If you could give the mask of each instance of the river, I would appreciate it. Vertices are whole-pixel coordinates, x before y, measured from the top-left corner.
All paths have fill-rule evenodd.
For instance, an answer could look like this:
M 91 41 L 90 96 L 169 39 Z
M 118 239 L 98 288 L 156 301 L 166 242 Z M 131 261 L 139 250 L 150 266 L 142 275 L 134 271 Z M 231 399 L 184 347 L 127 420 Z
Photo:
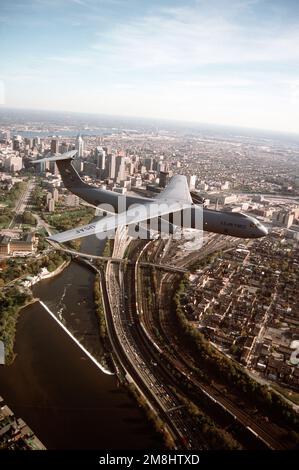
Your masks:
M 116 377 L 103 374 L 52 318 L 38 302 L 24 309 L 18 322 L 15 349 L 17 356 L 12 365 L 0 367 L 0 393 L 17 416 L 21 416 L 34 431 L 48 449 L 128 449 L 147 448 L 152 449 L 161 447 L 161 441 L 148 422 L 143 412 L 123 387 L 119 387 Z M 71 263 L 58 277 L 43 281 L 34 287 L 34 295 L 39 297 L 49 308 L 96 358 L 100 358 L 102 351 L 94 308 L 92 288 L 94 275 L 89 269 L 75 262 Z M 94 253 L 102 250 L 103 242 L 97 240 L 95 249 L 95 243 L 88 240 L 88 244 L 84 241 L 82 250 Z

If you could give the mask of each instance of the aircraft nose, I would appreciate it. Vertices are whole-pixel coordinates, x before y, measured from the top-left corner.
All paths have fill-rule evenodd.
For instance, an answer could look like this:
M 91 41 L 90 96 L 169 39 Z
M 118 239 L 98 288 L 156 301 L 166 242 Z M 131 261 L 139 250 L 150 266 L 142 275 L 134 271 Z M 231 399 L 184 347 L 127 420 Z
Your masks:
M 261 236 L 265 236 L 268 235 L 268 228 L 263 225 L 260 227 L 259 228 Z

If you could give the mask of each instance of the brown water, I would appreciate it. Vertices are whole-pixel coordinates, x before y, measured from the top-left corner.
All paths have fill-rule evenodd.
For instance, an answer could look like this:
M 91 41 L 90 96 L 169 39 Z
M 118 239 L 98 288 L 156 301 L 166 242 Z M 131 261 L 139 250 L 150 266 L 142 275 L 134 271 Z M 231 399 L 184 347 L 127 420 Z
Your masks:
M 0 393 L 16 414 L 24 419 L 47 447 L 59 449 L 116 448 L 128 449 L 161 447 L 160 439 L 153 430 L 142 411 L 128 394 L 124 388 L 119 388 L 116 377 L 104 375 L 88 358 L 38 302 L 25 308 L 18 323 L 15 349 L 17 356 L 12 366 L 1 366 L 0 371 Z M 60 275 L 52 279 L 43 281 L 34 287 L 34 295 L 40 297 L 68 328 L 96 358 L 101 356 L 102 348 L 97 331 L 97 323 L 94 310 L 92 290 L 94 275 L 88 268 L 73 262 Z M 102 248 L 97 241 L 97 248 Z

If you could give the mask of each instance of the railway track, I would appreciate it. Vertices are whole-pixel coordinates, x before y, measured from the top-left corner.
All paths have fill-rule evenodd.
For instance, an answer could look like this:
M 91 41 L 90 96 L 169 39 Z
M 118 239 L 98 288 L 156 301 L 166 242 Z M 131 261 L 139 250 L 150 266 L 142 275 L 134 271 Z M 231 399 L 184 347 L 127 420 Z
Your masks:
M 256 419 L 253 419 L 251 415 L 242 410 L 231 401 L 223 396 L 223 392 L 215 387 L 204 384 L 192 375 L 194 371 L 190 367 L 194 360 L 191 356 L 182 352 L 178 347 L 174 348 L 170 338 L 175 337 L 175 332 L 171 327 L 167 313 L 169 309 L 169 297 L 173 289 L 175 275 L 167 274 L 163 276 L 163 283 L 168 285 L 168 295 L 163 298 L 167 298 L 166 306 L 158 305 L 156 309 L 159 313 L 158 317 L 153 315 L 154 309 L 150 308 L 143 299 L 144 305 L 142 309 L 144 314 L 143 319 L 145 327 L 153 341 L 158 342 L 160 348 L 162 348 L 163 352 L 172 366 L 183 372 L 188 378 L 190 382 L 213 401 L 218 403 L 224 409 L 236 420 L 237 420 L 252 433 L 265 444 L 268 448 L 280 450 L 287 448 L 281 441 L 274 437 L 272 432 L 259 424 Z M 212 240 L 207 247 L 206 254 L 219 249 L 219 244 L 216 240 Z M 153 249 L 150 255 L 153 258 L 159 255 L 159 247 L 156 253 Z M 157 336 L 155 328 L 158 329 L 162 339 Z M 226 244 L 223 239 L 220 244 L 223 248 Z M 182 259 L 181 263 L 185 265 L 189 263 Z M 141 272 L 144 269 L 139 268 Z M 174 351 L 172 355 L 170 351 Z M 165 348 L 165 345 L 169 346 Z

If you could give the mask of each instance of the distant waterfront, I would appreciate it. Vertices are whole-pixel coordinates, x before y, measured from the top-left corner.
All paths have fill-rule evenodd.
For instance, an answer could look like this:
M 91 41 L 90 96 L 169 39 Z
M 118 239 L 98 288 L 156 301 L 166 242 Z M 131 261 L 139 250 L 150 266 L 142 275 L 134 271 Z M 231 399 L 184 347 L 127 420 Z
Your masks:
M 105 129 L 85 130 L 76 129 L 68 130 L 38 130 L 30 130 L 26 131 L 22 130 L 14 129 L 13 132 L 14 135 L 19 135 L 25 138 L 32 138 L 36 137 L 45 138 L 49 138 L 55 135 L 68 138 L 69 137 L 75 137 L 79 134 L 83 136 L 101 136 L 108 135 L 119 132 L 118 128 L 112 131 L 112 130 Z

